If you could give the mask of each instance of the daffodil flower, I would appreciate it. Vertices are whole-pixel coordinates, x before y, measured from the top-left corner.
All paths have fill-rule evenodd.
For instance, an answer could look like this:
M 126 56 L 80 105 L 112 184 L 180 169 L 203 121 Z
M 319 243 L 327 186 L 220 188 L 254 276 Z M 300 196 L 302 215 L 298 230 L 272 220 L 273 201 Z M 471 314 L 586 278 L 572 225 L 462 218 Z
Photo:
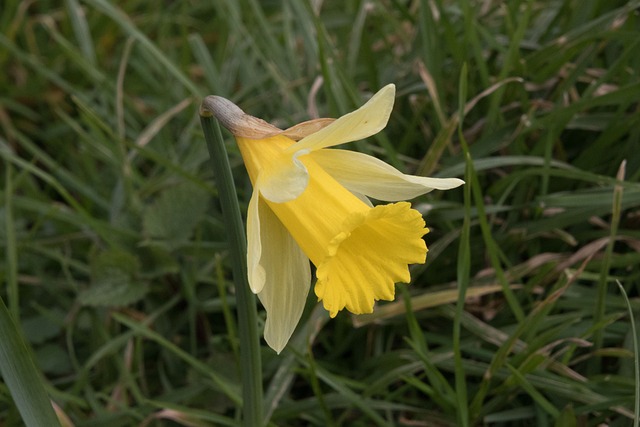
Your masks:
M 428 232 L 421 214 L 404 201 L 435 189 L 446 190 L 460 186 L 464 182 L 456 178 L 441 179 L 407 175 L 374 157 L 357 152 L 329 148 L 376 134 L 386 126 L 394 103 L 395 86 L 391 84 L 384 87 L 359 109 L 337 119 L 320 119 L 302 123 L 286 130 L 282 130 L 247 114 L 230 101 L 220 97 L 209 97 L 204 101 L 218 120 L 234 134 L 253 186 L 247 214 L 248 274 L 251 290 L 257 294 L 267 313 L 264 335 L 266 342 L 278 353 L 285 347 L 301 317 L 311 283 L 310 260 L 316 267 L 315 294 L 332 317 L 345 308 L 354 314 L 371 313 L 376 300 L 394 300 L 395 282 L 410 282 L 409 264 L 425 263 L 427 249 L 422 236 Z M 369 198 L 397 203 L 373 206 Z

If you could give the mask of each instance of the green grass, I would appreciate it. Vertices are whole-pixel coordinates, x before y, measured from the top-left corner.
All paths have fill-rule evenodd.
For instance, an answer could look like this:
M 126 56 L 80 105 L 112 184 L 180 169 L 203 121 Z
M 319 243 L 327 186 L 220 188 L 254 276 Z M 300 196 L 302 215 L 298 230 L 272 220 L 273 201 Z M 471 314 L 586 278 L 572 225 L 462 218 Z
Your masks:
M 210 93 L 228 97 L 249 113 L 283 127 L 314 117 L 335 117 L 352 110 L 383 85 L 394 81 L 399 92 L 387 130 L 349 147 L 375 155 L 406 172 L 463 178 L 468 184 L 457 190 L 430 193 L 413 201 L 430 226 L 428 263 L 413 268 L 411 286 L 398 285 L 397 300 L 371 315 L 355 318 L 344 312 L 331 321 L 312 298 L 289 347 L 278 357 L 262 342 L 264 409 L 272 426 L 480 426 L 633 426 L 636 397 L 634 337 L 629 310 L 638 317 L 640 290 L 640 1 L 517 0 L 502 2 L 460 0 L 286 1 L 237 0 L 164 2 L 81 0 L 27 2 L 4 0 L 0 20 L 0 295 L 7 308 L 2 315 L 0 425 L 22 425 L 21 416 L 36 425 L 45 390 L 69 426 L 186 426 L 238 425 L 241 415 L 240 356 L 235 294 L 225 226 L 198 114 L 199 100 Z M 242 210 L 246 209 L 251 187 L 232 137 L 225 135 Z M 31 352 L 46 381 L 22 358 Z

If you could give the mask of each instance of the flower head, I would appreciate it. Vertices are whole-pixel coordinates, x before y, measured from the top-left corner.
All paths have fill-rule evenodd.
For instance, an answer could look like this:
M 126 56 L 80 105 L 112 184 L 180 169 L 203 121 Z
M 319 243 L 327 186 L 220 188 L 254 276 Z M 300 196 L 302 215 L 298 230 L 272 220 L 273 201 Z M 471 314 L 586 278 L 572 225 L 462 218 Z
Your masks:
M 329 148 L 337 145 L 366 138 L 377 133 L 386 126 L 394 103 L 395 86 L 391 84 L 384 87 L 359 109 L 336 120 L 320 119 L 302 123 L 286 130 L 281 130 L 259 119 L 248 115 L 228 100 L 218 97 L 208 97 L 205 102 L 212 112 L 235 136 L 253 187 L 247 218 L 248 253 L 247 257 L 249 281 L 252 291 L 258 295 L 267 312 L 264 335 L 268 344 L 279 353 L 284 348 L 301 317 L 311 282 L 309 259 L 317 268 L 315 294 L 332 317 L 345 308 L 354 314 L 371 313 L 376 300 L 393 300 L 395 291 L 395 282 L 410 282 L 408 264 L 425 263 L 427 248 L 422 236 L 428 232 L 421 214 L 406 202 L 400 202 L 437 189 L 444 190 L 457 187 L 464 182 L 456 178 L 441 179 L 406 175 L 378 159 L 361 153 Z M 373 206 L 368 197 L 397 203 Z

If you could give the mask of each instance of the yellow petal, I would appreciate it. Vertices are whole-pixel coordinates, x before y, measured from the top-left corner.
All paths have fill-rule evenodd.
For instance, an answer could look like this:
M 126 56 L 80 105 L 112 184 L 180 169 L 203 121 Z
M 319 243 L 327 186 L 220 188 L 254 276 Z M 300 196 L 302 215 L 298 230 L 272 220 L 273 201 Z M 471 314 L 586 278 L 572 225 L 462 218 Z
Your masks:
M 299 156 L 307 153 L 303 152 L 296 153 L 292 156 L 285 154 L 274 158 L 262 171 L 260 175 L 261 187 L 261 194 L 267 199 L 273 202 L 280 203 L 289 201 L 299 197 L 308 185 L 309 177 L 307 170 L 303 163 L 298 158 Z
M 251 180 L 254 185 L 260 180 L 260 192 L 266 199 L 276 203 L 280 203 L 295 199 L 304 191 L 308 183 L 308 175 L 305 165 L 297 158 L 306 153 L 302 152 L 292 155 L 285 152 L 286 148 L 294 144 L 293 140 L 281 135 L 277 135 L 269 138 L 258 140 L 243 138 L 237 138 L 238 145 Z
M 365 213 L 353 213 L 344 223 L 344 230 L 333 239 L 328 249 L 328 255 L 318 267 L 315 293 L 333 318 L 343 307 L 355 314 L 370 313 L 376 300 L 393 300 L 395 292 L 395 282 L 410 282 L 408 264 L 425 262 L 427 248 L 422 236 L 428 231 L 420 213 L 410 207 L 410 203 L 402 202 L 394 204 L 377 206 Z
M 365 212 L 372 209 L 361 200 L 336 181 L 314 162 L 308 155 L 301 159 L 308 170 L 310 180 L 307 188 L 297 199 L 284 203 L 274 203 L 266 198 L 266 202 L 293 236 L 306 254 L 316 266 L 326 257 L 329 245 L 332 239 L 343 231 L 343 223 L 353 212 Z
M 336 180 L 350 190 L 378 200 L 391 201 L 408 200 L 436 189 L 441 190 L 453 189 L 465 183 L 457 178 L 431 178 L 404 174 L 386 163 L 374 157 L 361 153 L 352 151 L 335 149 L 322 149 L 310 154 L 313 159 Z
M 248 206 L 247 217 L 247 262 L 249 286 L 254 293 L 260 292 L 263 288 L 265 281 L 265 268 L 261 265 L 262 251 L 262 233 L 260 215 L 259 188 L 256 184 Z M 263 207 L 263 212 L 266 207 Z
M 393 106 L 395 94 L 395 86 L 391 84 L 384 87 L 359 109 L 334 121 L 322 120 L 299 125 L 289 129 L 285 133 L 258 140 L 238 137 L 239 144 L 246 147 L 252 143 L 264 146 L 278 147 L 278 150 L 268 149 L 256 158 L 256 163 L 260 163 L 259 169 L 261 182 L 261 193 L 268 200 L 278 203 L 288 202 L 299 197 L 308 185 L 308 173 L 304 165 L 298 158 L 315 150 L 365 138 L 378 132 L 386 126 Z M 289 132 L 293 136 L 309 133 L 313 129 L 320 129 L 296 143 L 285 135 Z M 241 117 L 246 121 L 248 116 L 233 104 L 235 108 L 228 107 L 234 113 L 233 117 Z M 244 151 L 245 164 L 249 163 L 246 156 Z M 227 121 L 233 123 L 238 119 Z
M 258 296 L 267 313 L 264 335 L 267 344 L 278 353 L 283 350 L 294 331 L 302 314 L 306 302 L 311 280 L 310 264 L 308 259 L 281 223 L 264 202 L 260 201 L 262 205 L 260 209 L 260 218 L 262 234 L 262 256 L 261 263 L 264 267 L 266 280 L 264 286 Z
M 358 109 L 341 117 L 322 129 L 302 139 L 288 149 L 289 154 L 302 150 L 312 151 L 366 138 L 377 133 L 386 126 L 393 107 L 395 96 L 395 85 L 389 84 L 380 90 L 366 103 Z

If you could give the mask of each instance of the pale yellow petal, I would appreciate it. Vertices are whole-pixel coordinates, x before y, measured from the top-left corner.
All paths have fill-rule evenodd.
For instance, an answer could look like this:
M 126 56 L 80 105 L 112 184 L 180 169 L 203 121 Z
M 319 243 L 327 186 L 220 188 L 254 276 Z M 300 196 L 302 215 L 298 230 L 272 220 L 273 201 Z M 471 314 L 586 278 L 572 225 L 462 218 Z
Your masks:
M 249 203 L 247 214 L 247 256 L 248 278 L 250 287 L 253 293 L 257 293 L 262 290 L 265 282 L 265 271 L 261 264 L 262 250 L 262 236 L 261 224 L 260 205 L 264 204 L 259 198 L 259 192 L 257 184 Z M 262 210 L 269 208 L 263 205 Z
M 351 191 L 359 193 L 378 200 L 393 201 L 408 200 L 436 189 L 441 190 L 447 190 L 461 186 L 465 182 L 457 178 L 431 178 L 404 174 L 381 160 L 365 154 L 353 151 L 334 149 L 317 150 L 310 154 L 315 161 L 335 179 Z
M 300 319 L 306 302 L 311 280 L 311 276 L 309 260 L 285 228 L 267 205 L 263 203 L 261 207 L 262 261 L 265 273 L 265 284 L 258 296 L 267 313 L 264 335 L 267 344 L 278 353 L 283 350 L 294 331 Z
M 377 133 L 386 126 L 395 101 L 395 85 L 389 84 L 380 90 L 366 103 L 358 109 L 339 118 L 332 123 L 318 131 L 302 139 L 294 145 L 288 148 L 289 153 L 293 153 L 302 150 L 312 151 L 366 138 Z
M 305 152 L 300 152 L 293 155 L 285 152 L 286 148 L 294 144 L 293 140 L 281 135 L 259 140 L 255 140 L 244 138 L 236 138 L 247 170 L 253 183 L 260 178 L 260 192 L 266 199 L 276 203 L 281 203 L 295 199 L 306 189 L 309 179 L 306 167 L 298 157 L 302 156 Z
M 306 167 L 298 158 L 298 156 L 306 153 L 300 152 L 293 155 L 283 154 L 280 156 L 273 158 L 271 162 L 263 167 L 260 175 L 261 185 L 261 194 L 270 201 L 277 203 L 287 202 L 296 199 L 307 187 L 309 180 L 309 176 Z

